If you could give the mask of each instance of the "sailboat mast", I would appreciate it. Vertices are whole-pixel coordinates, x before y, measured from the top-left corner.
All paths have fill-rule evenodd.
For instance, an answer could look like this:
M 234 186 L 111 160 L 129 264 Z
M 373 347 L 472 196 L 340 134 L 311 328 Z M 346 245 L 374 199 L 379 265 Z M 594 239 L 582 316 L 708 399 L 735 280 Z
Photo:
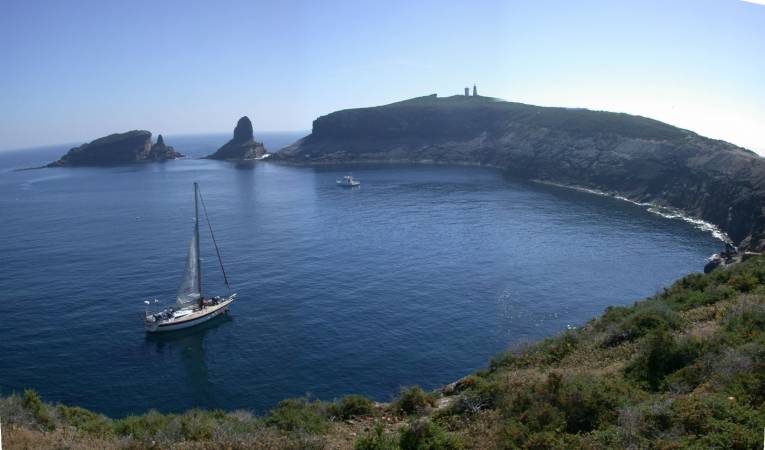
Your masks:
M 228 279 L 223 263 L 220 251 L 215 238 L 212 227 L 210 222 L 203 196 L 199 193 L 199 199 L 202 205 L 204 214 L 207 222 L 210 233 L 218 259 L 219 263 L 224 279 L 225 284 L 228 292 L 230 295 L 230 287 Z
M 198 183 L 194 181 L 195 212 L 195 225 L 194 229 L 195 237 L 195 244 L 197 272 L 197 285 L 199 290 L 200 296 L 200 305 L 202 302 L 202 273 L 200 253 L 199 234 L 199 225 L 198 202 Z

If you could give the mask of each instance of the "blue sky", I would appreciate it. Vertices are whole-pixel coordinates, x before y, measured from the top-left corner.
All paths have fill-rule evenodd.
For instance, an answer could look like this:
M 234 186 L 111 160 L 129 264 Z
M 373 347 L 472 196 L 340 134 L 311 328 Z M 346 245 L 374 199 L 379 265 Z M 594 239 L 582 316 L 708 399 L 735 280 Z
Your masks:
M 167 134 L 231 131 L 239 116 L 249 115 L 258 131 L 309 130 L 313 118 L 342 108 L 375 105 L 432 93 L 444 96 L 460 93 L 463 87 L 477 82 L 480 94 L 534 104 L 593 108 L 644 115 L 765 153 L 765 6 L 740 0 L 606 1 L 386 1 L 382 2 L 292 1 L 269 2 L 247 1 L 2 1 L 0 10 L 0 149 L 92 140 L 105 134 L 139 128 Z

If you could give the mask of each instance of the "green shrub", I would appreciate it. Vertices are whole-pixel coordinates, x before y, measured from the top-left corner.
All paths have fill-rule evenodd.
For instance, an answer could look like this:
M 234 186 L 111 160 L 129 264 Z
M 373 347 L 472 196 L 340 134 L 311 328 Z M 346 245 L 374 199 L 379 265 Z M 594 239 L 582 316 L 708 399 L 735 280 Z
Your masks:
M 566 420 L 565 413 L 552 404 L 545 402 L 536 402 L 519 415 L 519 421 L 524 424 L 527 429 L 535 433 L 549 431 L 556 432 L 560 432 L 566 429 Z
M 581 433 L 588 432 L 604 424 L 615 423 L 618 418 L 617 408 L 625 403 L 631 392 L 629 386 L 620 380 L 610 379 L 592 375 L 578 375 L 562 383 L 557 393 L 555 400 L 558 408 L 562 411 L 565 418 L 566 431 L 570 433 Z
M 636 449 L 653 448 L 646 443 L 632 441 L 628 441 L 625 437 L 622 429 L 618 426 L 607 426 L 609 427 L 600 428 L 585 435 L 579 435 L 575 436 L 569 435 L 564 435 L 565 447 L 566 450 L 575 449 Z
M 708 305 L 725 298 L 725 295 L 721 295 L 715 291 L 716 287 L 705 290 L 671 289 L 667 294 L 663 296 L 661 304 L 673 310 L 680 311 L 685 311 L 700 306 Z
M 300 399 L 289 399 L 281 401 L 269 414 L 265 420 L 266 424 L 274 426 L 284 431 L 302 431 L 311 434 L 317 434 L 325 431 L 328 427 L 328 422 L 326 418 L 326 413 L 324 405 L 317 401 L 310 401 L 307 399 L 302 398 Z
M 400 392 L 399 397 L 394 403 L 394 409 L 399 412 L 408 415 L 414 414 L 420 412 L 429 406 L 435 406 L 436 402 L 436 397 L 431 393 L 427 393 L 418 386 L 412 386 L 410 387 L 402 388 Z
M 676 392 L 680 389 L 688 392 L 703 384 L 707 390 L 726 393 L 744 401 L 758 403 L 765 395 L 760 393 L 765 386 L 765 334 L 760 335 L 757 339 L 747 339 L 748 332 L 741 335 L 731 332 L 722 327 L 710 337 L 700 343 L 701 356 L 691 364 L 679 370 L 668 377 L 668 381 Z
M 63 422 L 68 425 L 83 431 L 101 435 L 112 433 L 112 421 L 108 418 L 104 416 L 82 408 L 76 407 L 69 407 L 62 405 L 57 405 L 57 411 Z
M 137 416 L 128 416 L 122 419 L 115 420 L 113 423 L 114 432 L 119 435 L 124 436 L 128 436 L 140 439 L 147 437 L 155 437 L 167 429 L 168 425 L 175 417 L 170 414 L 166 415 L 162 414 L 155 410 L 151 410 L 145 414 Z
M 741 271 L 731 276 L 728 283 L 732 288 L 740 292 L 749 292 L 759 285 L 760 281 L 757 276 L 752 273 L 748 272 Z
M 684 367 L 693 361 L 698 355 L 698 347 L 689 341 L 678 342 L 666 329 L 658 329 L 646 338 L 643 346 L 637 355 L 624 369 L 625 376 L 638 382 L 655 391 L 664 389 L 666 376 Z
M 759 339 L 727 352 L 735 356 L 721 362 L 720 372 L 725 371 L 724 373 L 718 373 L 718 378 L 727 378 L 728 383 L 724 385 L 724 392 L 740 401 L 759 407 L 765 407 L 765 335 Z
M 508 419 L 499 433 L 499 440 L 504 444 L 501 448 L 523 448 L 521 447 L 529 438 L 530 432 L 526 426 L 513 418 Z
M 712 394 L 708 394 L 704 396 L 692 396 L 680 398 L 672 404 L 674 425 L 682 427 L 688 435 L 699 437 L 694 441 L 694 446 L 701 448 L 718 448 L 741 449 L 758 448 L 762 443 L 762 436 L 761 432 L 765 419 L 765 411 L 760 408 L 754 408 L 724 396 Z
M 483 377 L 469 376 L 462 381 L 462 386 L 463 390 L 460 399 L 456 404 L 460 409 L 461 412 L 475 413 L 481 410 L 492 408 L 496 406 L 499 394 L 499 386 L 496 380 Z
M 727 297 L 727 294 L 721 295 L 721 291 L 691 291 L 686 294 L 683 303 L 683 309 L 685 310 L 697 307 L 704 306 L 714 303 Z
M 536 367 L 540 365 L 548 366 L 557 364 L 564 358 L 575 350 L 579 343 L 578 330 L 569 330 L 557 336 L 547 338 L 538 343 L 529 345 L 522 345 L 518 349 L 495 356 L 490 362 L 489 373 L 493 373 L 502 368 L 521 368 Z
M 519 359 L 516 355 L 511 352 L 505 352 L 491 358 L 489 365 L 489 372 L 492 373 L 502 368 L 511 367 L 517 363 Z
M 727 284 L 731 276 L 732 270 L 726 268 L 722 268 L 719 270 L 714 270 L 710 275 L 711 280 L 713 284 L 721 285 L 723 284 Z
M 500 448 L 509 449 L 518 449 L 541 450 L 561 449 L 570 450 L 577 447 L 565 442 L 566 437 L 571 436 L 557 431 L 535 431 L 528 428 L 525 424 L 513 419 L 509 419 L 499 433 L 499 437 Z
M 634 405 L 625 406 L 620 409 L 619 416 L 620 433 L 624 440 L 624 447 L 630 446 L 636 448 L 646 448 L 645 441 L 654 441 L 659 437 L 667 433 L 675 424 L 673 420 L 672 405 L 672 399 L 652 398 L 645 402 Z
M 202 410 L 195 409 L 185 413 L 180 417 L 181 433 L 186 440 L 195 441 L 207 440 L 211 438 L 216 425 L 214 418 L 214 413 L 207 412 Z
M 42 401 L 36 391 L 27 388 L 24 393 L 23 406 L 29 411 L 40 426 L 44 428 L 51 429 L 56 425 L 47 407 Z
M 364 396 L 358 395 L 349 395 L 342 398 L 329 406 L 329 414 L 342 419 L 348 419 L 355 416 L 363 416 L 371 414 L 373 410 L 373 402 Z
M 618 418 L 618 408 L 631 400 L 634 396 L 634 389 L 619 377 L 603 377 L 586 374 L 564 377 L 554 372 L 548 375 L 547 380 L 524 386 L 512 387 L 502 405 L 502 415 L 511 419 L 505 432 L 507 438 L 516 443 L 521 442 L 519 436 L 527 436 L 534 433 L 551 432 L 586 433 L 604 425 L 615 424 Z
M 728 285 L 721 285 L 713 287 L 708 290 L 712 303 L 719 301 L 726 300 L 731 298 L 737 295 L 737 291 Z
M 401 431 L 399 443 L 402 450 L 457 450 L 463 448 L 463 444 L 459 438 L 446 432 L 428 419 L 423 418 L 414 421 L 404 427 Z
M 578 339 L 575 330 L 569 330 L 559 336 L 543 340 L 533 353 L 542 356 L 541 364 L 546 365 L 551 365 L 559 362 L 568 355 L 575 350 L 578 344 Z
M 644 336 L 651 332 L 661 329 L 670 330 L 679 328 L 681 322 L 679 317 L 676 313 L 664 306 L 656 305 L 658 306 L 641 307 L 637 308 L 630 314 L 625 317 L 622 322 L 615 326 L 615 330 L 606 337 L 602 344 L 605 347 L 610 347 L 618 345 L 624 342 L 629 342 Z
M 727 312 L 722 321 L 724 330 L 728 333 L 728 340 L 737 343 L 749 342 L 757 339 L 765 333 L 765 303 L 756 300 L 752 300 L 738 305 Z
M 396 450 L 400 448 L 394 435 L 385 433 L 383 426 L 378 423 L 373 431 L 357 440 L 354 445 L 354 450 Z
M 593 330 L 600 332 L 604 331 L 612 325 L 620 323 L 628 316 L 633 313 L 635 307 L 608 306 L 602 316 L 593 322 Z
M 702 273 L 692 273 L 682 278 L 678 283 L 682 288 L 690 290 L 698 291 L 702 291 L 706 289 L 710 282 L 710 278 Z
M 731 298 L 739 293 L 753 292 L 762 287 L 762 283 L 765 278 L 765 268 L 759 263 L 746 262 L 733 267 L 717 270 L 708 275 L 700 274 L 692 274 L 685 277 L 663 292 L 658 297 L 662 302 L 673 309 L 683 311 L 693 308 L 707 305 Z
M 638 309 L 635 314 L 630 317 L 626 324 L 628 329 L 636 336 L 641 337 L 652 331 L 659 329 L 678 329 L 681 322 L 679 316 L 674 312 L 668 308 L 656 307 L 650 307 L 652 308 Z

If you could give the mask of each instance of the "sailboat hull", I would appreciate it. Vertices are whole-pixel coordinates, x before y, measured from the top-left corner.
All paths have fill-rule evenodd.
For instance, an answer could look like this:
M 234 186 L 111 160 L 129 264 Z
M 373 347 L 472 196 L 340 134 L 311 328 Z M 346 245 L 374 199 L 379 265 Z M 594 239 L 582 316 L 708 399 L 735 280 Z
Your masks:
M 156 333 L 174 331 L 189 328 L 206 322 L 214 318 L 227 312 L 230 304 L 234 301 L 235 294 L 215 305 L 206 307 L 195 311 L 182 317 L 175 319 L 159 320 L 152 322 L 146 321 L 146 330 L 150 333 Z

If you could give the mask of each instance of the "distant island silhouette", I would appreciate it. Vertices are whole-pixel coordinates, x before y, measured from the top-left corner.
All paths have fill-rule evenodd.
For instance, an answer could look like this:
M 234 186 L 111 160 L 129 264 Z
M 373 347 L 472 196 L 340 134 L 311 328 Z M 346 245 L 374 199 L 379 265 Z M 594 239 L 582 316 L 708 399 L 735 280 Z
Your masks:
M 166 145 L 161 133 L 158 137 L 156 143 L 152 144 L 151 139 L 152 133 L 145 130 L 135 130 L 122 133 L 112 134 L 71 149 L 58 160 L 47 165 L 47 167 L 78 166 L 100 166 L 142 162 L 158 162 L 183 157 L 181 153 L 176 152 L 174 148 Z

